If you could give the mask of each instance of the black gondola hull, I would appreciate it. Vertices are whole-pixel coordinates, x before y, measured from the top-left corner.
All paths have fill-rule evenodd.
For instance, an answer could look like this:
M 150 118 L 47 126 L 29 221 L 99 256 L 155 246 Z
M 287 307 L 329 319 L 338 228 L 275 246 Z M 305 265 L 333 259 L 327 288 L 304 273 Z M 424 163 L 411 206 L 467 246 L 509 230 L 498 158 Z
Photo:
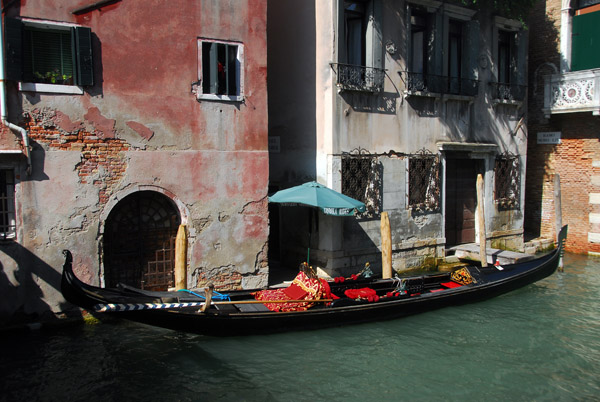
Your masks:
M 552 275 L 557 268 L 561 257 L 566 231 L 566 226 L 561 232 L 561 239 L 556 250 L 545 256 L 535 260 L 508 266 L 502 271 L 491 268 L 478 270 L 479 275 L 477 284 L 431 293 L 386 299 L 370 303 L 355 303 L 350 300 L 350 305 L 340 306 L 321 306 L 298 312 L 240 312 L 232 313 L 209 309 L 206 313 L 199 312 L 197 308 L 145 309 L 107 313 L 115 316 L 151 325 L 179 331 L 216 336 L 232 336 L 270 333 L 321 328 L 392 319 L 451 306 L 486 300 L 523 287 Z M 65 298 L 72 303 L 89 310 L 98 304 L 121 303 L 151 303 L 164 302 L 161 298 L 165 293 L 149 292 L 143 294 L 129 293 L 121 290 L 97 288 L 82 283 L 73 273 L 69 253 L 63 271 L 62 290 Z M 248 295 L 250 291 L 231 292 L 232 296 Z M 378 280 L 379 286 L 386 281 Z

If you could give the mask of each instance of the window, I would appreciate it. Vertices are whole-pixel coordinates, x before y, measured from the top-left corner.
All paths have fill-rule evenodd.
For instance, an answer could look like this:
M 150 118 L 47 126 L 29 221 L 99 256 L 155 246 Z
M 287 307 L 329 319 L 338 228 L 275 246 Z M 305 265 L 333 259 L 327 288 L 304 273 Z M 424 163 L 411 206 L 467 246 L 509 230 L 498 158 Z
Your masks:
M 498 38 L 498 83 L 506 84 L 510 84 L 511 58 L 512 58 L 511 45 L 511 33 L 504 31 L 499 31 Z
M 383 91 L 385 74 L 383 67 L 383 47 L 380 29 L 382 16 L 381 5 L 379 1 L 361 0 L 344 0 L 342 9 L 339 17 L 340 35 L 339 62 L 330 64 L 336 71 L 338 89 L 343 90 L 374 93 Z
M 7 78 L 13 80 L 20 81 L 20 90 L 75 93 L 83 93 L 82 89 L 73 89 L 68 87 L 93 85 L 93 70 L 91 36 L 90 28 L 67 23 L 61 23 L 38 20 L 7 18 L 5 24 L 7 43 L 6 59 L 7 63 Z
M 478 88 L 478 71 L 477 62 L 480 32 L 478 22 L 472 19 L 474 11 L 450 5 L 436 8 L 415 4 L 407 7 L 408 34 L 408 60 L 406 76 L 406 84 L 409 92 L 426 92 L 473 96 L 477 94 Z
M 439 165 L 440 167 L 439 157 L 423 151 L 422 153 L 411 156 L 408 160 L 408 207 L 420 211 L 437 211 L 440 206 Z
M 243 45 L 239 43 L 202 40 L 198 40 L 199 66 L 199 78 L 201 91 L 198 92 L 198 99 L 228 100 L 239 101 L 243 100 Z
M 449 88 L 449 92 L 455 94 L 460 94 L 461 80 L 462 71 L 461 66 L 462 58 L 461 54 L 463 41 L 462 40 L 462 24 L 452 19 L 449 24 L 448 57 L 447 65 L 448 65 Z
M 383 168 L 381 163 L 376 156 L 369 153 L 363 150 L 358 150 L 358 153 L 349 154 L 344 154 L 341 159 L 342 165 L 342 192 L 343 194 L 365 203 L 366 210 L 360 217 L 374 217 L 380 214 L 381 210 L 381 203 Z
M 346 63 L 355 66 L 365 66 L 365 55 L 366 51 L 365 46 L 366 20 L 365 22 L 366 14 L 365 3 L 361 1 L 350 1 L 346 0 L 344 3 L 344 20 L 346 52 Z
M 410 47 L 411 51 L 410 64 L 410 72 L 415 73 L 415 80 L 420 81 L 422 88 L 418 89 L 421 90 L 425 87 L 425 77 L 427 73 L 427 67 L 428 53 L 426 44 L 428 43 L 427 38 L 431 33 L 428 34 L 427 21 L 426 14 L 415 10 L 411 16 L 411 37 Z
M 496 23 L 494 30 L 494 50 L 493 55 L 495 66 L 495 73 L 497 82 L 491 84 L 493 89 L 493 98 L 501 102 L 505 102 L 520 101 L 524 100 L 526 93 L 526 63 L 527 53 L 526 35 L 521 28 L 521 22 L 510 20 L 500 17 L 495 17 Z
M 577 71 L 600 68 L 600 45 L 598 27 L 600 24 L 600 11 L 596 11 L 598 6 L 587 9 L 578 10 L 577 15 L 573 16 L 572 29 L 571 71 Z
M 520 169 L 518 156 L 507 153 L 496 157 L 494 170 L 495 174 L 495 200 L 499 206 L 508 209 L 517 208 L 519 203 L 520 185 Z
M 14 193 L 15 189 L 14 174 L 12 170 L 8 169 L 0 169 L 0 239 L 4 240 L 15 237 L 16 226 L 15 213 L 15 198 Z

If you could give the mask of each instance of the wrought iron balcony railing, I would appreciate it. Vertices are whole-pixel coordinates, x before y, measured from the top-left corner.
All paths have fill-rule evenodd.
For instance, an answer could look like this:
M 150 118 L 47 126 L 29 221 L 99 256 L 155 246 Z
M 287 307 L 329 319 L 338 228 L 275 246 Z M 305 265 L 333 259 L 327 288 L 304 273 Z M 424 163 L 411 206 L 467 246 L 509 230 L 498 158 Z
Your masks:
M 404 72 L 406 86 L 409 93 L 419 92 L 430 93 L 449 94 L 467 96 L 473 96 L 477 95 L 480 81 L 468 79 L 409 72 Z
M 543 110 L 546 116 L 559 113 L 584 112 L 591 112 L 595 115 L 600 115 L 600 69 L 587 70 L 550 75 L 545 77 L 544 94 L 544 106 Z
M 332 63 L 331 65 L 337 76 L 337 86 L 342 90 L 366 92 L 374 93 L 383 91 L 385 75 L 385 70 L 380 68 L 360 66 L 336 63 Z
M 510 101 L 520 102 L 524 100 L 526 95 L 527 87 L 528 86 L 506 83 L 490 83 L 492 90 L 492 98 L 496 100 L 503 101 Z

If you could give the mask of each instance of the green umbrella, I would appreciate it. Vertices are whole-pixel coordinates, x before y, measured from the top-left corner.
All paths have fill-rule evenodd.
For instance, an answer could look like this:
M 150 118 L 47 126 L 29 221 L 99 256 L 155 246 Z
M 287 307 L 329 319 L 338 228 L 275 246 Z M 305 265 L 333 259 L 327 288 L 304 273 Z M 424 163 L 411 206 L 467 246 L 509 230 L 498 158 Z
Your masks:
M 269 198 L 270 202 L 288 205 L 300 205 L 316 207 L 320 209 L 324 214 L 335 216 L 350 216 L 354 215 L 356 211 L 361 212 L 365 212 L 365 204 L 359 201 L 333 190 L 316 182 L 312 181 L 304 184 L 279 191 Z M 310 242 L 311 232 L 309 229 L 309 246 L 307 260 L 309 264 L 310 250 Z
M 319 208 L 324 214 L 336 216 L 350 216 L 354 215 L 355 211 L 361 212 L 365 212 L 365 204 L 359 201 L 333 190 L 316 182 L 312 181 L 304 184 L 279 191 L 269 198 L 269 202 L 291 205 L 300 205 L 311 206 Z

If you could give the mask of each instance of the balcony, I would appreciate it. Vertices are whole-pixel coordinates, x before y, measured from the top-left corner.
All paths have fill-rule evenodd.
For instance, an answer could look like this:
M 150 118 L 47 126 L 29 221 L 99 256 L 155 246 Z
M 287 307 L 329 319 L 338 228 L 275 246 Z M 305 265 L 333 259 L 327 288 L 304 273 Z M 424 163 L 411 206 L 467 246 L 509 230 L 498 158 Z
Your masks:
M 510 104 L 519 104 L 525 99 L 527 88 L 527 86 L 507 83 L 490 83 L 491 88 L 492 92 L 492 98 L 495 103 Z
M 383 91 L 385 75 L 385 70 L 380 68 L 332 63 L 331 65 L 337 76 L 337 85 L 340 90 L 374 93 L 378 93 Z
M 544 94 L 544 104 L 543 111 L 547 118 L 552 114 L 582 112 L 591 112 L 596 116 L 600 115 L 600 82 L 600 69 L 587 70 L 550 75 L 545 77 Z
M 429 94 L 447 94 L 472 97 L 478 94 L 479 81 L 475 80 L 426 74 L 409 72 L 403 72 L 404 77 L 407 90 L 407 95 L 422 95 L 426 96 Z

